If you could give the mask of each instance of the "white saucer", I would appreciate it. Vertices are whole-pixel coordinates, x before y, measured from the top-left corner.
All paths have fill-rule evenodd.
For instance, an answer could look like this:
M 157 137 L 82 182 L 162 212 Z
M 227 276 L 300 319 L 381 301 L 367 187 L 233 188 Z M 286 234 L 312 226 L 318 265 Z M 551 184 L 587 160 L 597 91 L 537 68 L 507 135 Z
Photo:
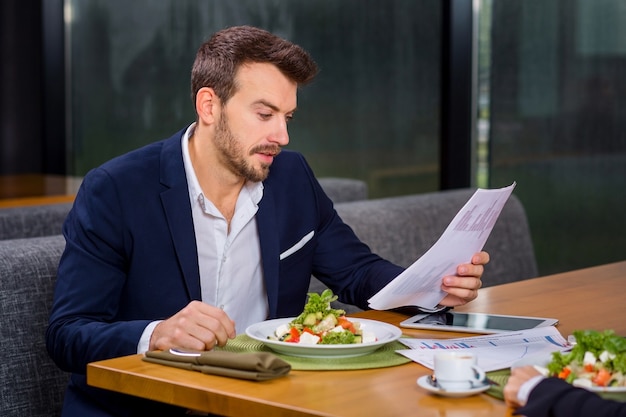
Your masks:
M 430 392 L 441 396 L 450 397 L 465 397 L 475 395 L 485 391 L 489 389 L 491 385 L 487 384 L 466 390 L 458 391 L 447 391 L 437 387 L 432 386 L 429 381 L 431 375 L 425 375 L 417 379 L 417 385 L 426 390 Z

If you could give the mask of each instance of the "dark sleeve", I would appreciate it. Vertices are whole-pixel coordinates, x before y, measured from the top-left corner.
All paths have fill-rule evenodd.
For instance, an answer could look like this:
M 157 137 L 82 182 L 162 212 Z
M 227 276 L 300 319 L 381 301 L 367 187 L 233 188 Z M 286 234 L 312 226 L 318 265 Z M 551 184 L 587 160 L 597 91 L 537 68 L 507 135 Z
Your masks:
M 85 177 L 73 207 L 65 222 L 63 230 L 66 241 L 66 246 L 59 264 L 53 305 L 50 313 L 46 339 L 49 354 L 58 366 L 65 371 L 85 374 L 88 362 L 136 353 L 139 338 L 150 320 L 119 319 L 120 303 L 127 281 L 124 245 L 126 234 L 121 228 L 121 210 L 122 204 L 116 201 L 114 192 L 100 185 L 111 183 L 101 179 L 106 176 L 102 170 L 95 170 Z
M 528 417 L 626 417 L 626 403 L 619 402 L 602 398 L 596 394 L 581 388 L 574 387 L 563 380 L 556 378 L 546 378 L 533 389 L 525 406 L 515 411 L 515 415 L 522 415 Z

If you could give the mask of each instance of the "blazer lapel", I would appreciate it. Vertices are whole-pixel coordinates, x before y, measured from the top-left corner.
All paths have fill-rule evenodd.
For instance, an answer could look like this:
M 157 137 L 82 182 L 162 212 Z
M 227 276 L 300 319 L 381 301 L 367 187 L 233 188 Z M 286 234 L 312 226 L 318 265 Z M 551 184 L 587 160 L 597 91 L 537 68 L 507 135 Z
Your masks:
M 161 193 L 161 199 L 171 236 L 187 288 L 188 294 L 191 300 L 201 300 L 201 293 L 197 249 L 188 189 L 182 156 L 181 139 L 185 129 L 170 139 L 165 141 L 161 155 L 161 163 L 160 168 L 161 182 L 167 189 Z

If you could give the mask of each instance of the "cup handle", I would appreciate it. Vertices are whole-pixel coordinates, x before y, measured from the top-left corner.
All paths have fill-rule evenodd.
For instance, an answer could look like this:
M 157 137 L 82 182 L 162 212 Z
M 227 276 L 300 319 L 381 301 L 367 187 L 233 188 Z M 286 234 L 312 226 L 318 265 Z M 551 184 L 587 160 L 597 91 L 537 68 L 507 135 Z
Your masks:
M 486 378 L 486 374 L 484 370 L 479 367 L 475 365 L 473 365 L 472 368 L 474 370 L 475 374 L 474 378 L 473 383 L 480 382 L 484 381 Z

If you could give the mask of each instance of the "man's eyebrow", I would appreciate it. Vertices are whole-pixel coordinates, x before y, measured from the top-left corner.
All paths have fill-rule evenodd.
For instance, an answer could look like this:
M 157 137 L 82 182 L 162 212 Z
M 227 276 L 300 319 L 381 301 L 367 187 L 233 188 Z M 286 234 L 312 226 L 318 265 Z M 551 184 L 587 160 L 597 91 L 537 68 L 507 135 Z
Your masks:
M 280 110 L 277 106 L 263 99 L 261 99 L 254 102 L 253 105 L 257 105 L 260 104 L 269 108 L 273 110 L 274 111 L 279 112 Z M 294 113 L 296 110 L 296 108 L 295 108 L 290 111 L 286 112 L 287 113 Z

